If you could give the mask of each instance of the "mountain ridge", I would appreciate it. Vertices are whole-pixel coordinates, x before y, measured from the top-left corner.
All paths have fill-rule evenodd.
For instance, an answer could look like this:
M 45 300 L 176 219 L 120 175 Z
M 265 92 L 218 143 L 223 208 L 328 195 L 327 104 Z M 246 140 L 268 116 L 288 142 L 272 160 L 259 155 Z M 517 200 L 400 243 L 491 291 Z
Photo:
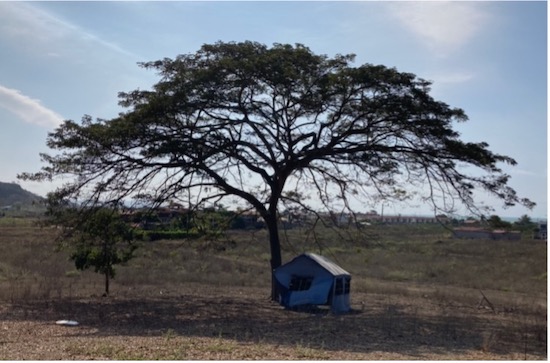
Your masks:
M 31 204 L 31 203 L 43 200 L 44 198 L 35 194 L 24 189 L 17 183 L 12 183 L 0 182 L 0 206 L 4 207 L 11 206 L 15 204 Z

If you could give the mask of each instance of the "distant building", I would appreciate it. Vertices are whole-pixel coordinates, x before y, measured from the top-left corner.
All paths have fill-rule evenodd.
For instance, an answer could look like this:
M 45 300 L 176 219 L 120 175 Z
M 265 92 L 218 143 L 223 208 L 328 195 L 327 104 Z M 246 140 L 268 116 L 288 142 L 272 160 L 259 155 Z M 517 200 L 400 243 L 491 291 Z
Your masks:
M 481 226 L 481 222 L 479 220 L 473 219 L 467 219 L 462 222 L 465 227 L 479 227 Z
M 430 224 L 443 223 L 445 224 L 449 222 L 449 218 L 444 215 L 439 215 L 435 217 L 419 216 L 395 215 L 381 215 L 373 213 L 368 213 L 360 217 L 364 220 L 370 222 L 389 224 Z
M 521 232 L 519 231 L 496 230 L 493 230 L 492 233 L 492 239 L 497 240 L 521 240 Z
M 243 229 L 247 230 L 256 229 L 260 229 L 265 227 L 265 223 L 263 219 L 259 214 L 255 212 L 249 211 L 250 212 L 245 212 L 235 215 L 231 224 L 231 229 Z
M 521 240 L 521 232 L 517 231 L 496 230 L 492 230 L 486 229 L 479 227 L 459 227 L 453 229 L 453 237 L 460 239 L 479 239 L 502 240 Z
M 543 240 L 547 240 L 547 223 L 540 223 L 536 229 L 535 229 L 533 238 L 536 239 Z

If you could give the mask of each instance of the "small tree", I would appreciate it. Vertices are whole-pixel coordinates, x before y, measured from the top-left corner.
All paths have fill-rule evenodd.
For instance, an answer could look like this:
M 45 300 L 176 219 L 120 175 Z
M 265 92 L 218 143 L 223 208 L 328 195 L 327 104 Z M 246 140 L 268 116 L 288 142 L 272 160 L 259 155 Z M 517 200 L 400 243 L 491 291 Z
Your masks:
M 50 218 L 47 223 L 59 226 L 62 232 L 59 237 L 62 242 L 62 247 L 71 250 L 70 258 L 74 261 L 76 269 L 83 270 L 93 268 L 95 272 L 103 275 L 105 279 L 105 295 L 109 294 L 110 279 L 115 277 L 115 265 L 128 262 L 133 256 L 136 246 L 133 242 L 133 233 L 127 224 L 114 209 L 99 207 L 80 211 L 65 206 L 59 209 L 59 203 L 52 203 L 50 199 L 50 206 L 48 214 Z

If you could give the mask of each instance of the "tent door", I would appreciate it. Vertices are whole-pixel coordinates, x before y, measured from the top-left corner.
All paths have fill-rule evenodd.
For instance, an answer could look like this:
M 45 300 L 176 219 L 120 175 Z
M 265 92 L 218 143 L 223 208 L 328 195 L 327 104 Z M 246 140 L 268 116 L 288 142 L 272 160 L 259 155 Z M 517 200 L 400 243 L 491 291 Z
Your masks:
M 350 276 L 339 276 L 334 279 L 332 294 L 331 305 L 331 310 L 336 313 L 341 312 L 346 312 L 350 310 Z

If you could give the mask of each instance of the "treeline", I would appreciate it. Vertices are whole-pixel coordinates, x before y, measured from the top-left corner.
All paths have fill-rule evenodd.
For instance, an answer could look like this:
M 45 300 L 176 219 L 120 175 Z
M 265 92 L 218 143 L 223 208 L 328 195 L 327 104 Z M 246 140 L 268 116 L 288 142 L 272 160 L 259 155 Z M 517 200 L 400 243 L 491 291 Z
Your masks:
M 209 208 L 197 210 L 191 210 L 183 208 L 170 208 L 166 207 L 152 210 L 129 210 L 122 213 L 122 218 L 133 226 L 136 233 L 136 238 L 149 240 L 195 238 L 207 235 L 213 237 L 222 235 L 225 230 L 252 230 L 264 228 L 265 224 L 262 218 L 255 213 L 227 210 L 223 208 Z M 487 218 L 459 220 L 438 216 L 439 223 L 446 222 L 453 226 L 476 225 L 493 229 L 510 230 L 515 230 L 523 232 L 532 232 L 538 228 L 539 224 L 531 220 L 530 216 L 524 215 L 514 222 L 505 221 L 495 214 Z M 287 229 L 306 225 L 308 221 L 307 217 L 299 214 L 286 213 L 279 218 L 281 227 Z M 335 216 L 331 214 L 322 220 L 327 224 L 332 224 L 336 226 L 349 226 L 353 224 L 362 227 L 365 220 L 377 225 L 376 220 L 363 219 L 354 223 L 342 216 Z
M 508 230 L 517 230 L 523 232 L 531 232 L 538 228 L 539 224 L 534 222 L 529 216 L 525 215 L 521 217 L 516 221 L 510 222 L 503 220 L 497 215 L 493 215 L 485 220 L 480 221 L 493 229 Z
M 260 229 L 265 226 L 263 221 L 258 215 L 250 213 L 243 213 L 221 209 L 210 208 L 198 210 L 160 208 L 155 210 L 131 210 L 122 212 L 121 217 L 133 227 L 137 239 L 153 240 L 170 239 L 197 238 L 203 236 L 218 237 L 222 235 L 224 231 L 231 229 L 238 229 L 245 230 Z

